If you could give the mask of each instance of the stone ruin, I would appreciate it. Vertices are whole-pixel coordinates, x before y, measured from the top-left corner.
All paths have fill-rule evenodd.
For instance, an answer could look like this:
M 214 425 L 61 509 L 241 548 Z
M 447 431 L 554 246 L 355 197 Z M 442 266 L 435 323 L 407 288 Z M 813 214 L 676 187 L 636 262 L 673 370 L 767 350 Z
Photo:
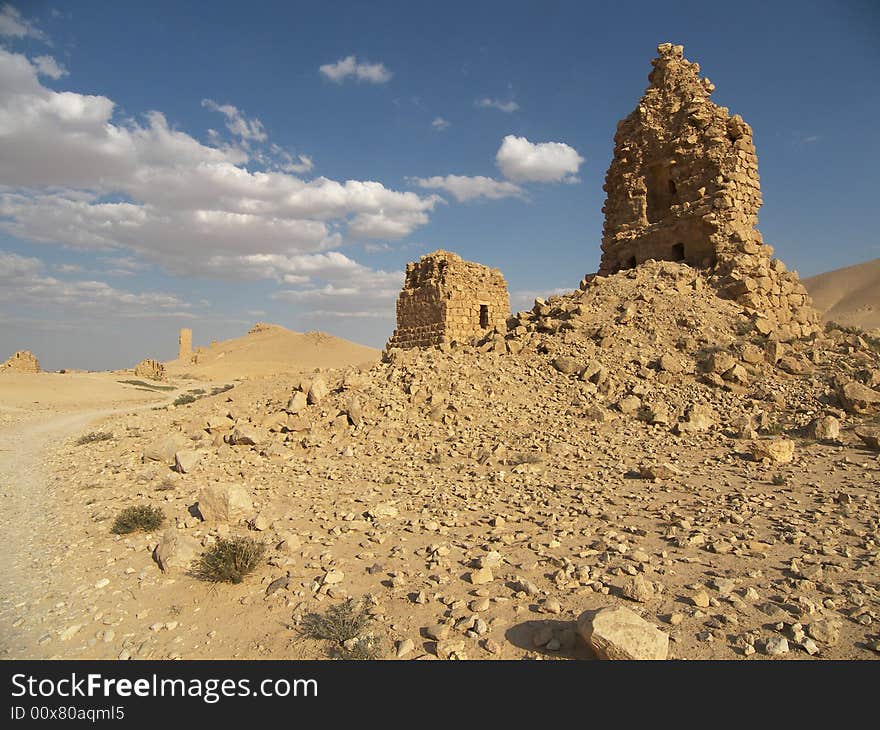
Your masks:
M 192 330 L 189 328 L 181 328 L 179 335 L 179 347 L 178 360 L 182 363 L 188 363 L 192 355 Z
M 163 363 L 152 359 L 144 359 L 135 367 L 134 372 L 135 376 L 142 377 L 158 381 L 164 381 L 167 377 L 165 366 Z
M 0 366 L 0 372 L 9 371 L 31 373 L 38 373 L 42 371 L 38 360 L 34 354 L 29 351 L 17 351 Z
M 819 316 L 796 274 L 772 256 L 774 250 L 764 243 L 757 227 L 757 213 L 762 201 L 751 129 L 743 119 L 709 100 L 715 85 L 699 75 L 699 65 L 683 59 L 683 46 L 661 43 L 649 79 L 650 84 L 636 109 L 616 127 L 614 157 L 606 174 L 602 255 L 598 275 L 605 276 L 637 266 L 650 259 L 681 261 L 706 270 L 719 294 L 735 301 L 754 314 L 757 332 L 784 340 L 811 335 L 819 330 Z
M 475 337 L 480 337 L 494 330 L 505 331 L 510 311 L 509 299 L 505 279 L 499 270 L 463 260 L 454 253 L 438 250 L 421 258 L 419 262 L 412 262 L 407 265 L 405 283 L 397 302 L 397 328 L 388 343 L 387 348 L 425 347 L 468 341 Z

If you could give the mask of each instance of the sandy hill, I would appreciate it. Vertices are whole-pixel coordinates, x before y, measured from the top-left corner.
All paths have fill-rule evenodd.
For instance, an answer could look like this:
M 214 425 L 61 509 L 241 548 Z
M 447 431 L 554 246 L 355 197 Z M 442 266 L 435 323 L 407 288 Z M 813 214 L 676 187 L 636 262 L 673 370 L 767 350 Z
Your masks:
M 206 348 L 198 348 L 197 363 L 183 363 L 175 360 L 166 364 L 171 376 L 189 375 L 209 379 L 229 379 L 308 371 L 317 368 L 343 368 L 349 366 L 372 364 L 380 357 L 377 350 L 320 332 L 298 333 L 277 325 L 259 323 L 245 336 L 215 343 Z
M 880 258 L 864 263 L 828 272 L 802 280 L 817 307 L 826 321 L 833 321 L 852 326 L 857 326 L 867 330 L 880 327 Z

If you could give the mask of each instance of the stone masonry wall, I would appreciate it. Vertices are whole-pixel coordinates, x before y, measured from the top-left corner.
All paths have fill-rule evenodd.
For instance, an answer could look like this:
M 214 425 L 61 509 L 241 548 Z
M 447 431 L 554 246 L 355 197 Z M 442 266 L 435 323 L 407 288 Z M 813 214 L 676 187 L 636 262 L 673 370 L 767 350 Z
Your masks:
M 134 370 L 135 376 L 148 378 L 153 380 L 162 381 L 166 380 L 166 370 L 164 364 L 158 361 L 151 359 L 146 359 L 137 364 Z
M 192 330 L 189 328 L 181 328 L 179 335 L 179 349 L 178 360 L 182 363 L 189 363 L 192 353 Z
M 683 47 L 665 43 L 658 47 L 659 57 L 653 60 L 649 86 L 636 109 L 617 126 L 613 159 L 607 173 L 604 189 L 607 194 L 599 276 L 605 276 L 652 259 L 682 261 L 708 271 L 720 295 L 733 299 L 753 313 L 757 330 L 784 339 L 807 336 L 819 330 L 819 317 L 797 276 L 777 260 L 757 229 L 757 213 L 762 201 L 751 129 L 741 118 L 709 100 L 714 86 L 708 78 L 699 77 L 699 65 L 683 58 Z
M 41 370 L 38 359 L 29 351 L 17 351 L 0 366 L 0 372 L 5 371 L 9 371 L 33 373 L 39 373 Z
M 407 265 L 406 280 L 397 303 L 397 328 L 388 343 L 388 348 L 426 347 L 454 342 L 464 342 L 494 329 L 504 331 L 510 312 L 509 300 L 506 283 L 500 271 L 471 262 L 463 261 L 456 253 L 437 251 Z

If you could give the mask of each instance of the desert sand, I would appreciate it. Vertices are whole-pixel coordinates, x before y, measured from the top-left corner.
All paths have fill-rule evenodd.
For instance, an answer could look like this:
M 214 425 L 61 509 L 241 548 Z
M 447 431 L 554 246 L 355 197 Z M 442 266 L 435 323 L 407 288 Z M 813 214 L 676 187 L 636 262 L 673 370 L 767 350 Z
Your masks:
M 145 368 L 168 382 L 119 384 L 127 375 L 0 374 L 2 522 L 10 558 L 0 564 L 5 593 L 0 602 L 0 655 L 7 658 L 188 659 L 198 658 L 555 659 L 584 658 L 785 660 L 880 659 L 880 337 L 856 327 L 824 324 L 798 277 L 765 246 L 756 226 L 761 197 L 751 127 L 708 99 L 714 87 L 674 44 L 661 44 L 642 103 L 618 126 L 609 173 L 600 269 L 564 295 L 536 299 L 528 311 L 511 313 L 503 273 L 440 250 L 409 264 L 397 305 L 397 328 L 382 353 L 334 339 L 264 326 L 242 338 L 191 352 L 196 359 Z M 345 635 L 329 628 L 334 610 L 357 605 L 358 625 Z M 815 289 L 827 316 L 844 301 L 828 287 Z M 134 508 L 147 517 L 121 532 L 118 519 Z M 868 276 L 848 307 L 866 307 Z M 180 352 L 189 353 L 190 332 L 183 331 Z
M 880 258 L 870 261 L 821 274 L 804 280 L 804 284 L 813 300 L 815 306 L 822 314 L 825 320 L 869 330 L 880 328 Z
M 739 306 L 716 298 L 699 271 L 677 263 L 650 263 L 579 292 L 541 302 L 519 318 L 524 330 L 453 348 L 394 350 L 373 366 L 254 378 L 180 406 L 167 405 L 173 394 L 102 418 L 99 427 L 113 438 L 78 446 L 88 415 L 71 414 L 46 426 L 4 429 L 3 481 L 26 478 L 27 494 L 7 490 L 3 522 L 18 557 L 4 568 L 17 593 L 0 607 L 6 657 L 179 658 L 322 658 L 340 647 L 304 637 L 301 622 L 350 596 L 367 602 L 383 658 L 571 658 L 594 656 L 578 637 L 575 621 L 583 611 L 617 605 L 634 609 L 669 637 L 669 658 L 877 658 L 878 451 L 862 438 L 877 422 L 858 399 L 879 392 L 847 389 L 837 376 L 859 361 L 875 388 L 880 382 L 880 344 L 837 329 L 809 342 L 754 344 Z M 205 583 L 180 566 L 161 571 L 154 555 L 173 532 L 201 550 L 232 534 L 250 535 L 268 548 L 265 561 L 239 585 Z M 109 528 L 122 507 L 159 506 L 168 522 L 155 532 L 113 535 Z M 231 487 L 245 490 L 247 505 L 204 520 L 207 502 Z M 570 322 L 555 334 L 546 332 L 549 321 Z
M 169 374 L 207 380 L 227 380 L 235 378 L 261 376 L 295 372 L 320 367 L 338 368 L 375 362 L 381 353 L 377 350 L 341 339 L 322 332 L 296 333 L 277 324 L 257 324 L 246 336 L 215 343 L 198 351 L 195 363 L 175 360 L 165 364 Z

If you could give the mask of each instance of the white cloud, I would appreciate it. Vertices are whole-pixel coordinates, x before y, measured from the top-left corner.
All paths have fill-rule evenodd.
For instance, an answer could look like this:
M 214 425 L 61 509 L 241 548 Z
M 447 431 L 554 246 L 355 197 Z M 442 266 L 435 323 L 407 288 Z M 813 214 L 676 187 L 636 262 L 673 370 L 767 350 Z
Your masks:
M 505 181 L 500 181 L 484 176 L 473 176 L 448 175 L 413 179 L 421 188 L 445 190 L 454 196 L 457 201 L 464 202 L 480 198 L 493 199 L 499 199 L 509 197 L 522 197 L 526 194 L 518 185 Z
M 289 284 L 306 285 L 296 289 L 283 289 L 273 294 L 272 299 L 309 306 L 310 316 L 320 317 L 394 318 L 394 303 L 404 281 L 404 273 L 400 271 L 391 272 L 370 269 L 337 252 L 332 252 L 328 254 L 308 257 L 293 257 L 284 262 L 274 262 L 276 268 L 288 267 L 289 273 L 284 276 L 284 282 Z
M 381 63 L 359 63 L 353 54 L 332 64 L 324 64 L 319 67 L 320 73 L 333 82 L 340 84 L 350 77 L 354 78 L 359 81 L 378 84 L 387 82 L 391 79 L 393 74 Z
M 202 106 L 222 114 L 226 117 L 226 128 L 234 135 L 244 140 L 265 141 L 268 137 L 262 123 L 258 118 L 249 119 L 242 114 L 238 108 L 230 104 L 221 105 L 210 99 L 202 99 Z
M 85 270 L 83 267 L 77 264 L 57 264 L 52 268 L 56 271 L 61 274 L 68 274 L 81 273 Z
M 437 117 L 431 122 L 431 126 L 438 131 L 442 131 L 448 128 L 451 124 L 450 122 L 442 117 Z
M 514 135 L 506 135 L 496 155 L 496 163 L 505 177 L 516 182 L 578 182 L 576 175 L 580 166 L 585 161 L 575 149 L 566 144 L 558 142 L 533 143 L 524 137 L 518 137 Z
M 114 103 L 106 97 L 54 91 L 40 84 L 36 68 L 26 57 L 0 49 L 0 181 L 0 228 L 24 240 L 65 245 L 88 250 L 123 250 L 175 273 L 217 275 L 219 261 L 233 261 L 240 255 L 312 255 L 341 245 L 346 237 L 389 239 L 404 236 L 428 222 L 429 214 L 442 198 L 388 189 L 381 182 L 349 180 L 342 182 L 322 177 L 307 181 L 282 170 L 252 171 L 245 166 L 256 154 L 240 146 L 208 146 L 172 127 L 160 112 L 148 112 L 143 122 L 114 120 Z M 262 125 L 230 113 L 232 127 L 255 142 L 263 134 Z M 289 167 L 299 172 L 312 168 L 310 157 L 289 158 Z M 236 276 L 235 266 L 224 273 Z
M 191 316 L 185 311 L 191 306 L 172 294 L 161 292 L 146 292 L 136 293 L 118 289 L 100 281 L 82 280 L 60 280 L 45 274 L 43 262 L 36 258 L 0 251 L 0 302 L 9 302 L 19 306 L 34 307 L 42 310 L 53 307 L 92 313 L 108 317 Z
M 26 20 L 18 10 L 9 4 L 4 4 L 0 12 L 0 36 L 20 39 L 23 38 L 32 38 L 43 41 L 47 40 L 45 34 L 41 31 L 30 21 Z
M 58 63 L 52 56 L 46 55 L 41 55 L 34 58 L 33 62 L 39 74 L 57 80 L 69 75 L 68 70 L 63 65 Z
M 498 99 L 487 98 L 482 98 L 474 101 L 475 106 L 479 108 L 494 108 L 506 113 L 511 113 L 520 109 L 520 107 L 518 103 L 512 100 L 502 101 Z

